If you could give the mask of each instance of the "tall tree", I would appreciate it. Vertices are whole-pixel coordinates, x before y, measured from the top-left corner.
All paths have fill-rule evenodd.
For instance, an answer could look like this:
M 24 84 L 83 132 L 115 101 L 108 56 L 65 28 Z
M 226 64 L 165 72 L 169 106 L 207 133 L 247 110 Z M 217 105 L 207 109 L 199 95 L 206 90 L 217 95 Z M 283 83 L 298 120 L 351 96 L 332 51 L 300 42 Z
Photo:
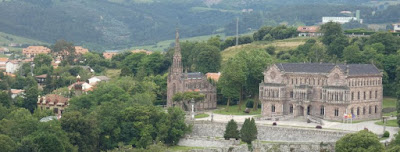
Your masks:
M 224 96 L 228 98 L 227 107 L 227 111 L 229 108 L 229 104 L 231 99 L 235 97 L 240 97 L 247 78 L 246 67 L 247 67 L 246 62 L 242 58 L 234 57 L 235 58 L 228 59 L 228 60 L 223 68 L 221 75 L 221 77 L 218 84 L 219 85 L 221 86 L 221 92 Z M 239 108 L 240 110 L 240 105 Z
M 247 67 L 252 67 L 247 69 L 247 77 L 246 88 L 248 95 L 252 96 L 254 98 L 254 102 L 253 106 L 254 110 L 256 110 L 258 106 L 259 100 L 259 85 L 262 81 L 264 77 L 263 72 L 267 66 L 271 64 L 272 63 L 272 59 L 271 58 L 265 51 L 261 50 L 253 50 L 247 54 L 246 63 Z
M 218 72 L 220 68 L 221 62 L 221 56 L 219 48 L 213 46 L 208 45 L 204 47 L 202 51 L 198 54 L 196 62 L 196 71 L 202 72 L 203 73 L 214 72 Z
M 66 132 L 71 144 L 78 146 L 78 150 L 82 152 L 89 151 L 98 151 L 98 144 L 99 134 L 98 136 L 99 131 L 97 126 L 97 122 L 93 118 L 85 117 L 80 113 L 82 112 L 75 111 L 73 112 L 68 112 L 64 114 L 60 121 L 62 129 Z
M 64 61 L 69 64 L 73 64 L 76 56 L 75 51 L 75 47 L 73 43 L 65 41 L 66 40 L 58 40 L 52 47 L 52 51 L 53 51 L 55 56 L 61 56 Z
M 324 44 L 328 46 L 336 39 L 339 37 L 343 36 L 343 32 L 340 24 L 339 23 L 329 22 L 321 26 L 321 31 L 325 34 L 322 36 L 322 40 L 323 44 Z
M 39 93 L 37 86 L 36 84 L 36 86 L 32 86 L 27 89 L 26 92 L 24 101 L 23 106 L 23 107 L 27 109 L 32 113 L 33 113 L 37 106 L 37 102 Z

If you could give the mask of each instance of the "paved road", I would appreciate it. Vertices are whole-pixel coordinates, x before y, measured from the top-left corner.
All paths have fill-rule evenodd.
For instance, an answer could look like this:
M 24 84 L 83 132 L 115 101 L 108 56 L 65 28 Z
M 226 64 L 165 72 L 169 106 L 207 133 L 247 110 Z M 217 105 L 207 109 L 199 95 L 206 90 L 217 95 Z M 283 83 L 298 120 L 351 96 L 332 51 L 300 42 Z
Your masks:
M 350 131 L 358 131 L 362 130 L 366 128 L 376 134 L 381 135 L 383 134 L 383 126 L 378 125 L 374 124 L 377 120 L 373 120 L 375 121 L 368 121 L 357 123 L 351 123 L 353 124 L 347 123 L 324 121 L 324 125 L 322 125 L 323 128 L 332 129 L 336 129 Z M 301 127 L 307 127 L 314 128 L 314 127 L 319 124 L 313 123 L 308 123 L 304 120 L 300 119 L 293 119 L 295 120 L 285 121 L 281 121 L 259 120 L 255 122 L 258 124 L 272 125 L 273 122 L 277 122 L 278 125 L 290 126 Z M 213 116 L 213 121 L 218 122 L 225 122 L 225 123 L 232 119 L 234 119 L 236 122 L 243 123 L 246 118 L 251 118 L 257 116 L 255 115 L 230 115 L 212 114 Z M 386 130 L 390 132 L 390 138 L 380 142 L 389 142 L 393 137 L 394 139 L 394 134 L 398 134 L 399 128 L 397 127 L 386 127 Z M 211 112 L 206 112 L 210 116 L 205 118 L 196 119 L 196 121 L 211 121 Z M 396 119 L 396 117 L 393 117 L 389 119 Z

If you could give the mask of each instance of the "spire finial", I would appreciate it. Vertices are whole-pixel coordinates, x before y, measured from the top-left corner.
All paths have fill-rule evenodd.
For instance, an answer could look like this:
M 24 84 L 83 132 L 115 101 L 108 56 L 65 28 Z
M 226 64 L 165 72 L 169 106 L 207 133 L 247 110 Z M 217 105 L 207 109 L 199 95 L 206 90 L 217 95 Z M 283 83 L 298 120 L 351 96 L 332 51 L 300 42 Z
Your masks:
M 176 31 L 176 35 L 175 48 L 175 53 L 179 53 L 180 56 L 181 47 L 180 49 L 179 36 L 179 30 L 177 27 Z

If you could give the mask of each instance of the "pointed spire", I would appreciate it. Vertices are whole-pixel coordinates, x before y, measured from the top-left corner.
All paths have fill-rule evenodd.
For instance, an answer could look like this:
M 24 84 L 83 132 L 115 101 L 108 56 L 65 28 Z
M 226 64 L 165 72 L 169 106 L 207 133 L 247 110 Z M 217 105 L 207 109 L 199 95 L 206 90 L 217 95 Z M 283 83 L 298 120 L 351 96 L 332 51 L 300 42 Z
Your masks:
M 179 29 L 176 29 L 176 33 L 175 48 L 175 54 L 179 52 L 180 55 L 181 50 L 179 40 Z

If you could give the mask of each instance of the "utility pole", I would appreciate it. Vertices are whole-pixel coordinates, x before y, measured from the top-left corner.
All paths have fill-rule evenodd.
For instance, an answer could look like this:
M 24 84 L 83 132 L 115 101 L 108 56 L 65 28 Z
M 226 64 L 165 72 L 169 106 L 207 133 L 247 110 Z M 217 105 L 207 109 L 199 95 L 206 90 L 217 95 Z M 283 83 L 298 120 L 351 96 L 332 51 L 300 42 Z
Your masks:
M 239 17 L 237 17 L 236 26 L 236 46 L 238 46 L 239 36 Z

